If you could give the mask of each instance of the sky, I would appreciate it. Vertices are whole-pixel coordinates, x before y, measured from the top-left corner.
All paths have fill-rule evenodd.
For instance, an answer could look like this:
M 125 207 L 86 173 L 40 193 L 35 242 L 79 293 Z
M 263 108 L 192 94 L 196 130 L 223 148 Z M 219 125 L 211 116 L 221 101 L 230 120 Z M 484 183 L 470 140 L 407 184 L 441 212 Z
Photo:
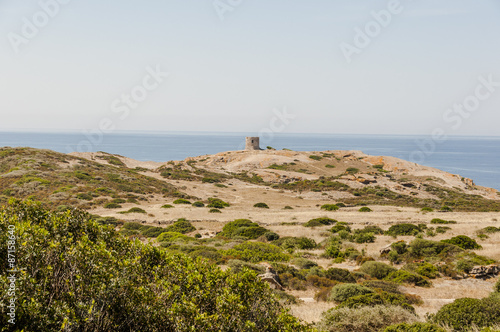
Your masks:
M 121 0 L 0 0 L 0 130 L 55 131 L 184 131 L 359 134 L 464 135 L 499 136 L 500 108 L 500 0 L 155 0 L 143 1 Z

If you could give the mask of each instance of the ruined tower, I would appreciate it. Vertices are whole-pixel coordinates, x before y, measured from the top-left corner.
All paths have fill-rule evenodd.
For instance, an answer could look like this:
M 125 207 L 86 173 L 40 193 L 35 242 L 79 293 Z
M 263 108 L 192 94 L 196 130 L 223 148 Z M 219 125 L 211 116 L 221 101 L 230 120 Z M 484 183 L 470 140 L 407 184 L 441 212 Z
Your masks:
M 245 150 L 261 150 L 259 146 L 259 137 L 246 137 L 246 141 Z

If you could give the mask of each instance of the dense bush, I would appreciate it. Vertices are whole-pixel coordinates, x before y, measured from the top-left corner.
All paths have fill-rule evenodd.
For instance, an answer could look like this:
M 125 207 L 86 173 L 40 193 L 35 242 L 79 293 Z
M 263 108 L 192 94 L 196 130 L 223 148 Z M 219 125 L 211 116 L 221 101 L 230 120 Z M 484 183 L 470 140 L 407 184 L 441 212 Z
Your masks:
M 209 213 L 222 213 L 219 209 L 213 208 L 209 210 Z
M 218 198 L 208 198 L 209 205 L 208 203 L 207 207 L 210 208 L 222 209 L 226 207 L 230 207 L 230 204 Z
M 120 208 L 123 206 L 117 203 L 109 202 L 104 204 L 104 208 L 111 209 Z
M 248 219 L 238 219 L 225 224 L 220 235 L 228 238 L 243 237 L 249 239 L 255 239 L 269 231 Z
M 255 272 L 246 270 L 238 274 L 223 271 L 211 263 L 191 259 L 185 255 L 171 254 L 161 249 L 124 238 L 108 226 L 102 226 L 90 219 L 88 214 L 75 210 L 62 213 L 54 213 L 44 210 L 34 203 L 13 203 L 9 207 L 0 207 L 0 302 L 8 303 L 7 255 L 8 225 L 14 225 L 18 244 L 16 254 L 18 266 L 23 268 L 23 273 L 16 274 L 16 322 L 15 329 L 27 331 L 216 331 L 303 331 L 307 329 L 284 310 L 266 284 L 258 279 Z M 6 331 L 12 327 L 7 321 L 7 306 L 0 307 L 0 326 Z
M 279 239 L 280 238 L 278 234 L 274 232 L 268 231 L 265 234 L 264 232 L 264 236 L 267 241 L 274 241 Z
M 193 205 L 191 206 L 196 207 L 204 207 L 205 205 L 204 203 L 200 201 L 197 201 L 191 204 Z
M 341 231 L 345 231 L 349 233 L 351 232 L 351 228 L 346 224 L 348 223 L 343 222 L 339 222 L 329 230 L 333 233 L 337 233 Z
M 411 306 L 407 299 L 404 295 L 385 292 L 382 292 L 376 293 L 372 293 L 355 296 L 349 298 L 340 304 L 337 308 L 355 308 L 364 306 L 387 305 L 395 305 L 400 306 L 405 309 L 415 314 L 415 310 L 413 306 Z
M 197 229 L 191 224 L 191 223 L 186 220 L 181 218 L 182 219 L 179 219 L 171 225 L 165 228 L 164 229 L 165 232 L 175 232 L 183 234 L 185 234 L 193 231 Z
M 321 209 L 328 211 L 335 211 L 339 209 L 339 207 L 337 205 L 333 204 L 325 204 L 321 206 Z
M 157 237 L 157 241 L 161 243 L 163 242 L 167 243 L 184 242 L 194 242 L 198 241 L 196 239 L 177 232 L 163 232 Z
M 260 208 L 264 208 L 269 209 L 269 207 L 266 203 L 260 202 L 255 204 L 254 203 L 253 207 Z
M 368 207 L 364 206 L 366 207 L 361 207 L 359 210 L 359 212 L 372 212 L 372 210 Z
M 425 287 L 430 287 L 432 284 L 427 280 L 421 276 L 407 271 L 401 270 L 396 270 L 398 271 L 391 272 L 385 279 L 393 282 L 400 283 L 404 283 L 411 284 L 416 286 Z
M 338 303 L 342 303 L 351 297 L 368 294 L 374 291 L 369 288 L 365 287 L 361 285 L 350 283 L 344 284 L 339 284 L 333 287 L 331 291 L 329 299 Z
M 164 204 L 166 205 L 162 205 L 161 208 L 174 208 L 174 206 L 169 204 Z
M 369 262 L 365 262 L 360 268 L 360 271 L 369 275 L 372 277 L 379 279 L 383 279 L 389 275 L 391 273 L 396 271 L 396 269 L 384 263 L 380 262 L 372 261 L 367 261 Z
M 474 240 L 467 236 L 463 235 L 458 236 L 450 238 L 452 239 L 442 240 L 442 242 L 452 244 L 457 246 L 463 249 L 481 249 L 482 247 Z
M 305 237 L 282 237 L 277 240 L 273 241 L 273 245 L 274 244 L 283 248 L 284 249 L 299 249 L 303 250 L 312 249 L 316 248 L 317 246 L 316 242 L 312 239 Z
M 299 257 L 300 258 L 295 258 L 290 261 L 290 263 L 294 265 L 300 269 L 309 269 L 315 266 L 319 266 L 318 265 L 316 262 L 309 260 L 308 259 Z
M 387 235 L 394 236 L 394 237 L 399 236 L 410 236 L 418 234 L 420 232 L 420 228 L 418 226 L 411 224 L 405 223 L 400 224 L 392 225 L 386 232 Z
M 122 214 L 135 213 L 139 213 L 144 214 L 148 213 L 143 209 L 138 207 L 133 207 L 129 209 L 130 210 L 120 212 L 118 212 Z
M 418 318 L 415 315 L 399 306 L 392 306 L 378 305 L 373 307 L 349 308 L 331 309 L 325 312 L 318 326 L 321 331 L 334 332 L 371 332 L 378 331 L 390 325 L 401 323 L 411 323 L 416 322 Z
M 446 332 L 446 330 L 437 325 L 430 323 L 426 323 L 418 322 L 413 324 L 403 323 L 397 324 L 389 326 L 382 331 L 384 332 Z
M 282 252 L 281 248 L 271 244 L 259 242 L 245 242 L 235 246 L 231 249 L 222 252 L 227 256 L 233 257 L 241 260 L 255 263 L 265 261 L 289 261 L 290 256 Z
M 331 225 L 337 222 L 337 220 L 325 217 L 320 217 L 322 218 L 317 218 L 309 220 L 308 222 L 303 225 L 306 227 L 316 227 L 320 226 Z
M 431 220 L 431 224 L 455 224 L 458 222 L 451 220 L 450 221 L 437 218 L 435 218 Z
M 424 264 L 420 264 L 415 271 L 417 273 L 425 277 L 432 279 L 436 278 L 439 275 L 437 267 L 429 263 L 422 263 Z
M 500 300 L 496 300 L 489 298 L 482 299 L 462 298 L 456 300 L 452 303 L 443 306 L 435 315 L 431 320 L 436 323 L 450 326 L 456 331 L 467 331 L 475 325 L 480 328 L 500 323 Z
M 184 199 L 178 199 L 174 201 L 173 200 L 173 204 L 190 204 L 192 203 L 188 200 Z
M 336 268 L 329 268 L 329 269 L 325 271 L 325 277 L 329 279 L 345 283 L 355 283 L 356 281 L 352 275 L 351 275 L 350 271 L 346 269 Z

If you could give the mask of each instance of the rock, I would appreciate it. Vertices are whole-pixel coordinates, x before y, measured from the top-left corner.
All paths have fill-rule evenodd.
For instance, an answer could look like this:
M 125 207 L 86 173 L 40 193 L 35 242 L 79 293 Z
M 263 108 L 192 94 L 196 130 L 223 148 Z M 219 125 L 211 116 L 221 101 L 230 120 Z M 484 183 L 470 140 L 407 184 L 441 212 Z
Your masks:
M 490 278 L 495 276 L 499 274 L 500 272 L 500 267 L 499 265 L 491 264 L 493 265 L 483 266 L 475 266 L 470 270 L 468 274 L 470 277 L 477 278 Z
M 270 287 L 273 289 L 283 290 L 283 288 L 281 284 L 281 281 L 278 275 L 272 267 L 268 266 L 265 273 L 263 274 L 258 275 L 258 276 L 261 280 L 266 282 L 269 283 Z

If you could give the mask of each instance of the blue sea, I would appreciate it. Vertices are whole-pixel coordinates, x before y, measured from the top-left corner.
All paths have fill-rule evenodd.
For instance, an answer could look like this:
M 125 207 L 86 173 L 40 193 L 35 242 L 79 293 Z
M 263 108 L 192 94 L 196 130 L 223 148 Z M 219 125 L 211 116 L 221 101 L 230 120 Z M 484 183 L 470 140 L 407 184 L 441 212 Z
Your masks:
M 286 148 L 299 151 L 347 150 L 360 150 L 367 154 L 376 155 L 392 156 L 440 169 L 472 179 L 479 185 L 490 187 L 500 190 L 500 137 L 449 137 L 444 140 L 436 140 L 429 136 L 354 135 L 314 134 L 275 134 L 275 135 L 261 138 L 261 147 L 271 146 L 277 149 Z M 66 153 L 72 152 L 103 151 L 145 161 L 158 161 L 181 160 L 187 157 L 196 156 L 233 150 L 244 149 L 244 136 L 256 136 L 251 133 L 151 133 L 127 132 L 107 134 L 95 133 L 54 133 L 0 132 L 0 146 L 44 148 Z

